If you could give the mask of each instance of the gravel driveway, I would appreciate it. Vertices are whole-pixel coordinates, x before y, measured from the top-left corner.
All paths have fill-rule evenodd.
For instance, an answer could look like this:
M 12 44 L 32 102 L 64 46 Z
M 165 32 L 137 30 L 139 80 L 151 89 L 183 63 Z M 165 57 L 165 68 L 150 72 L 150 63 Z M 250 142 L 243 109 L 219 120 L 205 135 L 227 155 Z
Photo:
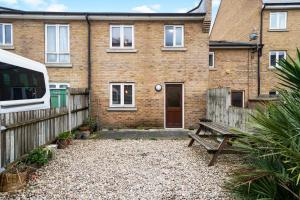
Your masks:
M 26 191 L 11 195 L 10 199 L 119 199 L 199 199 L 203 200 L 208 199 L 230 199 L 219 186 L 222 185 L 227 173 L 233 168 L 235 162 L 232 157 L 225 159 L 223 155 L 215 167 L 207 167 L 210 157 L 204 150 L 197 146 L 191 148 L 187 148 L 188 140 L 175 141 L 167 140 L 160 140 L 156 141 L 150 140 L 89 140 L 87 141 L 76 141 L 72 146 L 65 150 L 58 150 L 57 159 L 50 162 L 50 164 L 38 171 L 40 177 L 35 181 L 30 182 L 29 186 Z M 4 194 L 0 194 L 0 198 L 9 198 Z

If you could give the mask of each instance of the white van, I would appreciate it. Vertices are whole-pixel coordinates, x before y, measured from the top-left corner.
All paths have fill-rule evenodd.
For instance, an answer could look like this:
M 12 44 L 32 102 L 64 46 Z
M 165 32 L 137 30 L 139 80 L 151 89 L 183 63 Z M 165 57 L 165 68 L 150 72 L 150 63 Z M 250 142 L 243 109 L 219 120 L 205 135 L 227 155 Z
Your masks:
M 45 65 L 34 61 L 9 52 L 4 50 L 0 50 L 0 113 L 18 112 L 25 111 L 42 109 L 46 109 L 50 108 L 50 104 L 49 79 L 47 70 Z

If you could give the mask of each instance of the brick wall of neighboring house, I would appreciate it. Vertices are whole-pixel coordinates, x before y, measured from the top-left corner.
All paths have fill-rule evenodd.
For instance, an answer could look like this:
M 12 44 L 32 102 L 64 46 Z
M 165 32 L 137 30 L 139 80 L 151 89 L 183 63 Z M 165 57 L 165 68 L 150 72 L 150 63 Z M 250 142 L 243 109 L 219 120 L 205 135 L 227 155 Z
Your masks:
M 72 66 L 71 68 L 55 67 L 48 67 L 47 69 L 49 74 L 50 82 L 54 82 L 69 83 L 71 87 L 78 88 L 87 88 L 87 26 L 85 21 L 71 21 L 49 20 L 35 20 L 1 19 L 0 22 L 3 23 L 13 23 L 13 39 L 14 49 L 10 50 L 6 49 L 7 50 L 20 55 L 39 62 L 45 63 L 45 24 L 70 24 L 70 46 L 71 62 Z
M 253 49 L 211 49 L 210 51 L 215 53 L 215 68 L 210 70 L 209 71 L 209 88 L 214 88 L 229 87 L 233 90 L 244 91 L 245 97 L 245 105 L 247 106 L 248 99 L 251 98 L 257 97 L 257 52 L 253 53 Z
M 300 10 L 299 9 L 295 10 L 276 10 L 279 11 L 288 11 L 287 22 L 287 31 L 273 32 L 269 31 L 270 15 L 270 10 L 266 10 L 264 13 L 263 22 L 264 26 L 263 31 L 263 44 L 264 44 L 261 69 L 261 74 L 262 78 L 261 82 L 262 90 L 262 94 L 269 94 L 269 90 L 274 90 L 277 85 L 278 87 L 278 80 L 275 74 L 276 70 L 269 68 L 269 55 L 270 51 L 283 50 L 287 51 L 287 52 L 291 57 L 295 58 L 297 48 L 300 48 L 300 36 L 299 38 L 300 32 Z
M 205 116 L 206 98 L 206 91 L 208 87 L 208 33 L 202 33 L 202 21 L 186 21 L 182 22 L 170 21 L 141 21 L 113 22 L 113 24 L 130 24 L 134 25 L 135 31 L 135 42 L 137 53 L 107 53 L 106 51 L 109 47 L 109 33 L 110 22 L 101 22 L 92 22 L 92 79 L 93 109 L 94 116 L 99 116 L 103 127 L 112 127 L 116 128 L 133 127 L 164 127 L 164 96 L 165 88 L 160 92 L 156 92 L 154 88 L 157 83 L 163 85 L 169 82 L 184 83 L 184 120 L 185 128 L 196 125 L 198 119 Z M 109 107 L 109 86 L 110 82 L 135 82 L 135 96 L 137 111 L 131 112 L 124 112 L 108 111 Z M 164 24 L 183 24 L 185 32 L 185 47 L 187 50 L 182 52 L 166 51 L 161 51 L 164 44 Z
M 261 0 L 222 0 L 213 28 L 211 33 L 210 40 L 217 41 L 223 40 L 230 41 L 249 42 L 249 34 L 255 30 L 259 31 L 260 27 L 259 26 L 260 16 Z

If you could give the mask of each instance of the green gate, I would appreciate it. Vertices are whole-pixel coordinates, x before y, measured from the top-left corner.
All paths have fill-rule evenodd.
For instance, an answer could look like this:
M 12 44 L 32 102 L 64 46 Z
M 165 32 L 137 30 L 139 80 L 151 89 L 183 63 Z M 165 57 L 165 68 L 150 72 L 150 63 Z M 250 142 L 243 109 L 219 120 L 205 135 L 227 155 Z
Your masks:
M 51 99 L 50 97 L 51 104 L 51 108 L 57 108 L 66 107 L 67 105 L 67 89 L 51 89 L 50 92 Z

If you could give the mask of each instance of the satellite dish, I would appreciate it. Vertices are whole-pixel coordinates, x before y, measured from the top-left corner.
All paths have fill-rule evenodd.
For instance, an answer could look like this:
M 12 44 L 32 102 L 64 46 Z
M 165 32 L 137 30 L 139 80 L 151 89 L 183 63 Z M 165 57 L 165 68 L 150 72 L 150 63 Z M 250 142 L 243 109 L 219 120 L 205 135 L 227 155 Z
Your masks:
M 250 41 L 257 40 L 258 36 L 258 34 L 257 33 L 253 33 L 249 35 L 249 37 Z

